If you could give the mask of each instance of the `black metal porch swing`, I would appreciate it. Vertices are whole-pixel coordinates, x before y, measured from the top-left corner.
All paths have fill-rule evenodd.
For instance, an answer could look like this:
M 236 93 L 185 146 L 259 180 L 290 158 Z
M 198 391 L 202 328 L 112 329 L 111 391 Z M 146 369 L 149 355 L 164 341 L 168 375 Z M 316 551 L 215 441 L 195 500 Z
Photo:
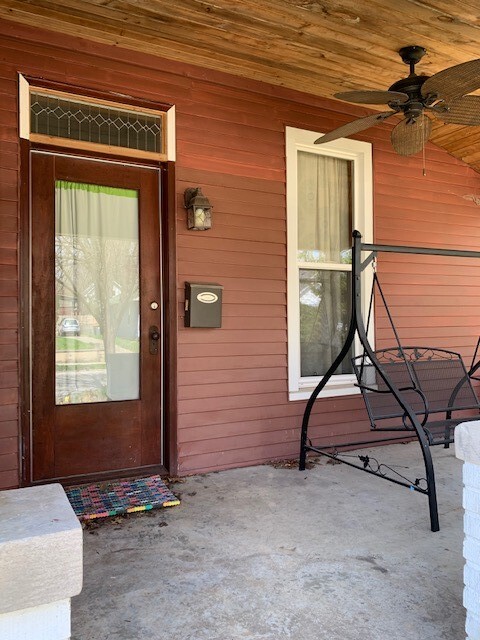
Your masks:
M 309 450 L 428 496 L 431 530 L 439 531 L 439 523 L 434 470 L 430 446 L 443 444 L 447 448 L 452 441 L 455 426 L 464 421 L 480 419 L 478 415 L 464 415 L 472 410 L 480 411 L 480 404 L 469 377 L 480 368 L 480 361 L 467 372 L 460 354 L 448 350 L 422 346 L 402 346 L 375 270 L 366 327 L 363 320 L 361 305 L 361 274 L 380 252 L 432 255 L 469 258 L 480 258 L 480 252 L 459 250 L 372 244 L 363 244 L 360 232 L 354 230 L 352 249 L 351 317 L 348 332 L 342 349 L 310 396 L 304 412 L 302 424 L 299 469 L 304 471 Z M 363 354 L 352 358 L 353 367 L 366 407 L 372 431 L 397 433 L 389 437 L 325 446 L 314 446 L 308 436 L 308 427 L 312 409 L 317 398 L 350 350 L 357 334 L 363 349 Z M 425 478 L 410 480 L 394 469 L 366 455 L 348 455 L 340 452 L 342 448 L 362 447 L 366 445 L 407 440 L 417 437 L 425 466 Z M 383 303 L 397 343 L 396 347 L 374 351 L 367 337 L 376 287 Z M 370 253 L 362 263 L 362 252 Z

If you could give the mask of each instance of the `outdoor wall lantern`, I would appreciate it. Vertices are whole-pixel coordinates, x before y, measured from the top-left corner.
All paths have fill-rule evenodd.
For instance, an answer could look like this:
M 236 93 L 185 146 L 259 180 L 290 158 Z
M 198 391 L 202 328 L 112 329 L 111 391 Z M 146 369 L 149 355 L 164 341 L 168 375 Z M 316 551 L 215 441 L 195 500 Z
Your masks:
M 204 196 L 200 187 L 194 188 L 187 188 L 184 193 L 184 201 L 188 214 L 187 219 L 188 229 L 199 230 L 206 230 L 211 228 L 212 222 L 211 216 L 212 206 L 206 196 Z

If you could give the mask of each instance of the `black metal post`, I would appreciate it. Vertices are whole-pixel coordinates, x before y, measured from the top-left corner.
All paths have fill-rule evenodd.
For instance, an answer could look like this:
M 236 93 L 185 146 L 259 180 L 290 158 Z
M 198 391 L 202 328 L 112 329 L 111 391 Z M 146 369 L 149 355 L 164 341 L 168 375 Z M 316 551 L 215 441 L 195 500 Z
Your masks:
M 361 245 L 361 250 L 364 251 L 399 253 L 422 255 L 436 255 L 449 257 L 480 258 L 480 252 L 476 251 L 435 248 L 429 247 L 421 247 L 394 245 L 382 245 L 365 243 Z
M 345 342 L 340 352 L 330 367 L 320 381 L 312 393 L 307 403 L 304 413 L 302 423 L 299 466 L 299 470 L 305 470 L 307 449 L 306 445 L 309 421 L 312 409 L 317 398 L 347 354 L 354 340 L 357 327 L 355 313 L 355 298 L 356 294 L 355 289 L 355 273 L 352 274 L 351 301 L 351 314 L 349 328 Z M 360 247 L 361 235 L 358 231 L 354 231 L 353 236 L 352 259 L 352 272 L 355 270 L 355 254 L 360 254 Z
M 361 256 L 361 251 L 393 251 L 397 249 L 406 253 L 433 253 L 433 251 L 420 249 L 411 251 L 409 247 L 393 247 L 386 245 L 365 245 L 361 243 L 361 234 L 355 230 L 352 235 L 353 239 L 352 254 L 352 273 L 351 316 L 349 330 L 344 344 L 339 354 L 322 379 L 312 393 L 307 403 L 303 416 L 301 438 L 299 469 L 304 471 L 306 463 L 308 425 L 314 402 L 346 355 L 353 342 L 356 332 L 370 360 L 389 390 L 394 396 L 415 430 L 421 447 L 425 467 L 431 526 L 431 531 L 439 531 L 439 524 L 434 472 L 429 444 L 424 431 L 411 407 L 403 400 L 397 387 L 388 379 L 369 344 L 363 320 L 361 301 L 361 280 L 362 266 L 366 265 L 368 261 L 362 265 Z M 449 250 L 441 255 L 458 255 L 458 253 L 475 253 L 475 256 L 468 255 L 467 257 L 480 257 L 480 252 L 454 252 Z
M 409 420 L 417 435 L 420 445 L 425 466 L 431 529 L 434 533 L 439 530 L 439 522 L 434 470 L 430 449 L 426 435 L 412 408 L 404 401 L 396 385 L 392 383 L 384 372 L 373 351 L 368 341 L 362 315 L 360 282 L 361 276 L 361 251 L 354 252 L 354 259 L 356 263 L 353 269 L 353 287 L 356 296 L 354 316 L 359 338 L 366 354 L 389 390 L 394 396 Z M 367 249 L 367 245 L 359 245 L 362 250 L 380 250 L 381 245 L 375 245 L 375 249 Z
M 471 378 L 477 371 L 480 367 L 480 360 L 478 360 L 476 364 L 473 365 L 470 369 L 468 373 L 468 376 Z M 479 340 L 480 342 L 480 339 Z

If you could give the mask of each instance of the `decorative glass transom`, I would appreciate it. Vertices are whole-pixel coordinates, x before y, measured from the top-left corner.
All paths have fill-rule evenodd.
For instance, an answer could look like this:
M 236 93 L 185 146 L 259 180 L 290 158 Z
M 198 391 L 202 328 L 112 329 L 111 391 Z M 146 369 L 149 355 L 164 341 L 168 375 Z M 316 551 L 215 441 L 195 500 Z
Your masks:
M 72 95 L 32 89 L 30 93 L 30 133 L 39 136 L 47 136 L 49 140 L 56 139 L 76 141 L 87 145 L 118 148 L 152 154 L 165 154 L 164 113 L 140 109 L 125 108 L 114 103 L 103 103 L 80 98 Z

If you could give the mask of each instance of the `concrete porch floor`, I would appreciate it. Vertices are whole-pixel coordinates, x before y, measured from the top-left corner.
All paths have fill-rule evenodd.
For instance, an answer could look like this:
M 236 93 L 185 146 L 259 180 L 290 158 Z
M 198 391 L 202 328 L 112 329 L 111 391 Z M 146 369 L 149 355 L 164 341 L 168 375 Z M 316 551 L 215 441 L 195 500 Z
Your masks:
M 359 640 L 464 640 L 465 612 L 462 606 L 463 580 L 463 525 L 461 463 L 454 456 L 454 450 L 434 449 L 441 532 L 430 533 L 426 497 L 339 464 L 322 462 L 309 471 L 261 466 L 192 477 L 171 488 L 181 496 L 181 506 L 102 524 L 96 529 L 84 532 L 84 586 L 82 594 L 72 600 L 73 640 Z M 369 450 L 379 461 L 396 465 L 399 472 L 414 478 L 423 472 L 417 443 Z

